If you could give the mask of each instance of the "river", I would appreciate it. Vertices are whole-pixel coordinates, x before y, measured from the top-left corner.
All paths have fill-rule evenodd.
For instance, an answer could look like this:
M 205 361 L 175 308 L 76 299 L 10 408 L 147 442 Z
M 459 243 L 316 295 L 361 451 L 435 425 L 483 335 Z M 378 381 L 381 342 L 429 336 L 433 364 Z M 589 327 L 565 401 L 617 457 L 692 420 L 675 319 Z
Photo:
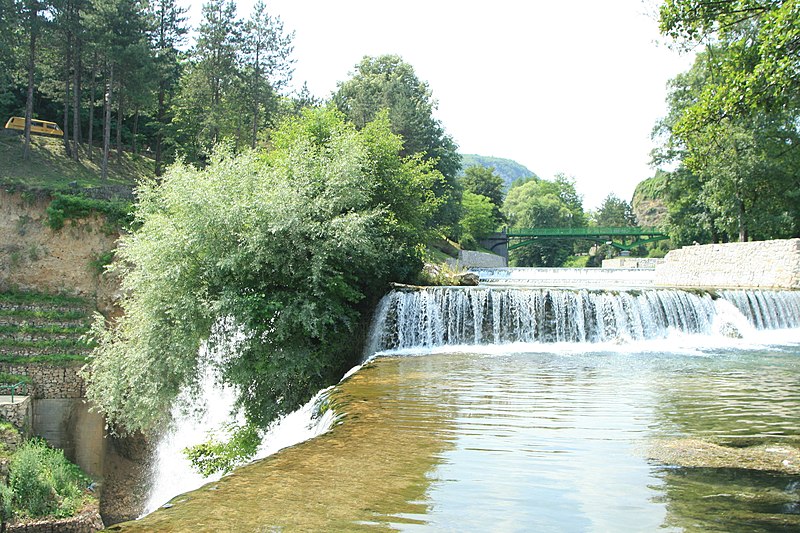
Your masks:
M 800 531 L 800 313 L 796 312 L 797 294 L 751 293 L 685 293 L 553 291 L 480 295 L 481 288 L 456 292 L 396 293 L 395 304 L 386 304 L 376 341 L 379 354 L 319 399 L 318 410 L 337 415 L 328 432 L 236 470 L 233 474 L 175 498 L 168 506 L 135 522 L 113 527 L 127 531 Z M 522 342 L 509 342 L 507 334 L 515 326 L 522 332 L 539 331 Z M 680 308 L 680 316 L 671 312 L 670 301 Z M 523 323 L 527 316 L 541 329 Z

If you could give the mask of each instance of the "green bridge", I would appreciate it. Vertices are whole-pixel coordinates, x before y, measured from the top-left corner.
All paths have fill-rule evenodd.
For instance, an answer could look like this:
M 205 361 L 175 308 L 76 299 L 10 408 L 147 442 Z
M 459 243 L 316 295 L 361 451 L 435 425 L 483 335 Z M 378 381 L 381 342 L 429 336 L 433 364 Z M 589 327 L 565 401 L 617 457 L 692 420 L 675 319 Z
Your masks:
M 621 250 L 627 251 L 644 244 L 670 238 L 658 228 L 652 227 L 577 227 L 575 228 L 540 228 L 505 230 L 500 233 L 495 233 L 481 240 L 481 244 L 492 251 L 507 258 L 508 251 L 544 240 L 586 240 L 609 245 Z

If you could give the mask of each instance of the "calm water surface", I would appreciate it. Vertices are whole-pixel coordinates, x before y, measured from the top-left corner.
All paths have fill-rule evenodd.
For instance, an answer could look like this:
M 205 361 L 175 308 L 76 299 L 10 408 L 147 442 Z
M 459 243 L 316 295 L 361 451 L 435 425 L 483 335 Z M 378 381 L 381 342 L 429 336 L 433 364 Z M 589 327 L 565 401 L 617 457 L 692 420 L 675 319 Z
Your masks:
M 726 341 L 713 348 L 682 347 L 675 339 L 634 346 L 541 345 L 494 347 L 490 352 L 387 355 L 374 360 L 335 389 L 329 402 L 343 418 L 329 433 L 241 469 L 215 483 L 173 500 L 174 506 L 119 528 L 128 531 L 662 531 L 800 531 L 800 465 L 789 465 L 789 474 L 739 468 L 737 464 L 681 466 L 653 456 L 653 445 L 674 442 L 720 444 L 733 451 L 766 444 L 782 449 L 800 446 L 800 345 L 795 340 L 749 345 Z

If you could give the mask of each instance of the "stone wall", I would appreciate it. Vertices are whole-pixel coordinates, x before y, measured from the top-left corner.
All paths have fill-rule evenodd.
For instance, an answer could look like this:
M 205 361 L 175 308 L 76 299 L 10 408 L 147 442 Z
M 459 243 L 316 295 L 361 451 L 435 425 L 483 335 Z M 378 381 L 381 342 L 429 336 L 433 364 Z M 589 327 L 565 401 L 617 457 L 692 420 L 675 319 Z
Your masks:
M 79 374 L 82 365 L 81 363 L 63 366 L 49 365 L 41 363 L 22 363 L 0 363 L 0 371 L 8 373 L 27 376 L 31 378 L 33 384 L 29 386 L 29 395 L 34 398 L 59 399 L 76 399 L 85 397 L 85 382 Z
M 779 240 L 688 246 L 669 252 L 662 264 L 656 267 L 655 277 L 657 286 L 704 288 L 727 288 L 800 289 L 800 239 Z
M 0 404 L 0 417 L 15 426 L 19 431 L 27 432 L 30 426 L 31 412 L 31 401 L 30 397 L 23 396 L 15 398 L 15 403 L 6 403 Z
M 604 259 L 602 262 L 602 268 L 633 269 L 654 269 L 658 265 L 664 262 L 664 259 L 658 258 L 619 257 L 609 259 Z

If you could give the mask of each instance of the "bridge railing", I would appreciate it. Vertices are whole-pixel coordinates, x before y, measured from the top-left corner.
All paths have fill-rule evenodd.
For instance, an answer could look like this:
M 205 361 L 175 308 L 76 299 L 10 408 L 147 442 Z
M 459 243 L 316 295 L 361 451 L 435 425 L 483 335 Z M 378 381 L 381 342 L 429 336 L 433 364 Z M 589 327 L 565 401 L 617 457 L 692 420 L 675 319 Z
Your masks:
M 508 230 L 507 237 L 548 237 L 605 236 L 631 236 L 662 235 L 663 231 L 655 227 L 576 227 L 572 228 L 539 228 L 512 230 Z

